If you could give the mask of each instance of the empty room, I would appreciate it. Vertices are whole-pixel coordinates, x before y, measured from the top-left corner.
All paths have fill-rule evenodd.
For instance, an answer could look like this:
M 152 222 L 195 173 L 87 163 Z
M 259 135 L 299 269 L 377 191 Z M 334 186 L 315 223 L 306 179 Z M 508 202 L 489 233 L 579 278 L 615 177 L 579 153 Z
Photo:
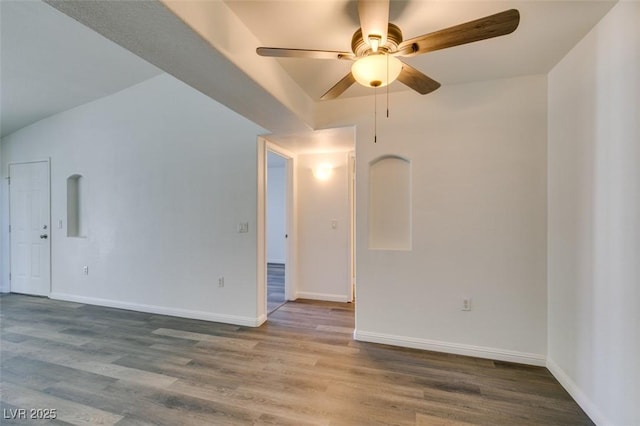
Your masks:
M 221 425 L 640 425 L 640 25 L 640 1 L 255 0 L 0 0 L 0 403 L 2 424 Z

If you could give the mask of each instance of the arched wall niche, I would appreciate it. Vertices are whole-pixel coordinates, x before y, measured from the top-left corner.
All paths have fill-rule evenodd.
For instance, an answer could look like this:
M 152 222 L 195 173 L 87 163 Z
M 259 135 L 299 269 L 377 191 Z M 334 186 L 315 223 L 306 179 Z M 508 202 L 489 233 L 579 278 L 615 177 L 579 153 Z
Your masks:
M 81 174 L 73 174 L 67 178 L 67 237 L 86 237 L 88 233 L 87 225 L 86 198 L 86 180 Z
M 375 159 L 369 163 L 369 248 L 383 250 L 411 250 L 411 228 L 412 222 L 411 207 L 412 203 L 411 196 L 411 163 L 408 159 L 393 155 L 386 155 Z

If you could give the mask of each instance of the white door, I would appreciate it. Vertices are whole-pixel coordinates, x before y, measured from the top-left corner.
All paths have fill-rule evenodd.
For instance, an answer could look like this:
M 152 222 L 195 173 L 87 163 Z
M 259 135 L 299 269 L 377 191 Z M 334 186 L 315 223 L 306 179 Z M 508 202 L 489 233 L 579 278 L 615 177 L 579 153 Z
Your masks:
M 32 163 L 10 164 L 9 168 L 10 184 L 10 224 L 11 292 L 35 295 L 50 295 L 50 205 L 49 162 L 34 162 Z

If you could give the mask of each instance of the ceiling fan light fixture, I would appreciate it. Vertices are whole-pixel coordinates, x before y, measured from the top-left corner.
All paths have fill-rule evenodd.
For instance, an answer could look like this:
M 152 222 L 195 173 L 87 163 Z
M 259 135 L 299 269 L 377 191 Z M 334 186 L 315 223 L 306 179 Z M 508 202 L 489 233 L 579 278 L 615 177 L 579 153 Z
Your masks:
M 402 62 L 393 56 L 382 53 L 370 55 L 359 59 L 352 65 L 351 71 L 353 76 L 358 83 L 366 87 L 384 87 L 397 79 L 402 69 Z

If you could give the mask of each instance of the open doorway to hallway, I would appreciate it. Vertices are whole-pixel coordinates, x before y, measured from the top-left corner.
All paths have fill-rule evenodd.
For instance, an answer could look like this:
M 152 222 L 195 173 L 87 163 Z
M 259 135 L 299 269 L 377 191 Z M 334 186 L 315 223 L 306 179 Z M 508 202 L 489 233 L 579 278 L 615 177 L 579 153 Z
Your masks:
M 353 290 L 355 273 L 354 248 L 355 208 L 354 161 L 355 128 L 326 129 L 308 133 L 284 135 L 267 135 L 259 139 L 258 151 L 259 165 L 263 167 L 258 174 L 259 193 L 258 207 L 261 214 L 258 219 L 258 253 L 259 271 L 258 300 L 264 300 L 264 308 L 259 306 L 261 316 L 265 321 L 282 299 L 282 278 L 284 274 L 284 300 L 291 301 L 301 299 L 348 303 L 354 300 Z M 278 161 L 278 155 L 285 159 L 285 174 L 280 168 L 280 175 L 286 176 L 286 202 L 287 226 L 284 239 L 286 252 L 284 271 L 281 258 L 274 256 L 272 235 L 281 236 L 283 231 L 274 231 L 269 216 L 275 217 L 272 210 L 275 206 L 272 195 L 276 167 L 272 160 Z M 275 311 L 280 315 L 289 308 L 285 306 Z
M 271 314 L 286 302 L 285 287 L 287 268 L 287 241 L 288 237 L 287 228 L 287 181 L 288 177 L 287 168 L 287 158 L 270 150 L 267 153 L 267 192 L 266 197 L 267 213 L 266 217 L 267 261 L 267 315 Z

